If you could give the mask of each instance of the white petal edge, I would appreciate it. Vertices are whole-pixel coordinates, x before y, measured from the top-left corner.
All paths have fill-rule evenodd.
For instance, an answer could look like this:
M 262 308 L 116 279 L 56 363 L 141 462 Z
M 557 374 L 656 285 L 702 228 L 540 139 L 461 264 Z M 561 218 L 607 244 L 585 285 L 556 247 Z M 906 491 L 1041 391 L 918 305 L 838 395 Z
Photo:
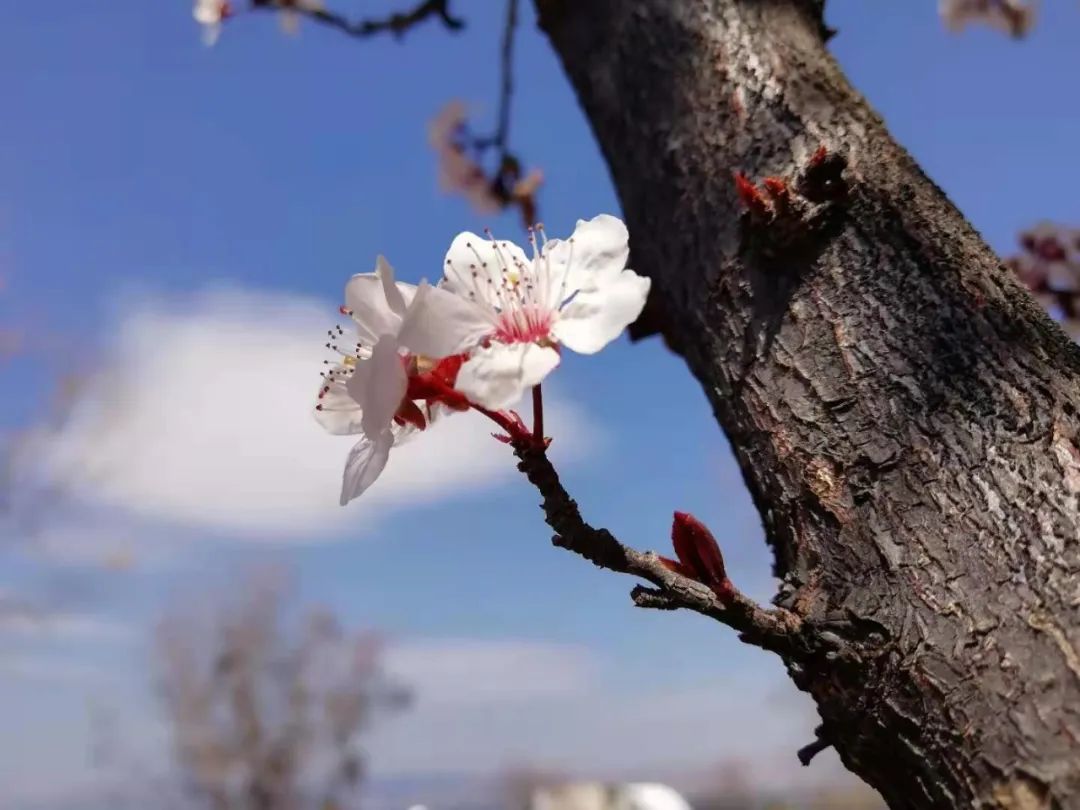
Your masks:
M 400 328 L 402 317 L 392 309 L 387 299 L 385 282 L 379 272 L 354 275 L 347 283 L 345 289 L 345 305 L 351 312 L 361 342 L 371 345 L 384 335 L 395 335 Z
M 411 303 L 400 331 L 399 338 L 401 345 L 412 353 L 434 358 L 446 357 L 471 349 L 493 332 L 496 324 L 495 316 L 485 308 L 466 300 L 447 290 L 422 283 Z
M 373 440 L 365 436 L 351 449 L 346 461 L 339 503 L 343 506 L 360 495 L 372 485 L 386 466 L 390 450 L 394 443 L 394 434 L 388 429 Z
M 360 403 L 362 411 L 362 429 L 369 438 L 375 438 L 389 428 L 406 392 L 408 381 L 399 351 L 396 336 L 383 336 L 375 345 L 370 359 L 359 361 L 346 385 L 349 394 Z
M 386 258 L 382 255 L 377 255 L 375 272 L 382 282 L 384 295 L 391 311 L 400 317 L 404 316 L 408 304 L 416 293 L 416 286 L 395 281 L 395 271 Z
M 555 349 L 532 343 L 507 344 L 493 343 L 488 347 L 477 350 L 463 365 L 459 373 L 455 387 L 475 403 L 494 410 L 504 409 L 516 403 L 526 390 L 540 383 L 560 362 L 560 355 Z
M 543 253 L 548 269 L 547 305 L 555 310 L 578 290 L 590 290 L 615 278 L 625 267 L 629 255 L 628 232 L 624 223 L 616 217 L 602 213 L 590 220 L 579 220 L 569 240 L 551 240 L 545 247 Z
M 650 280 L 631 271 L 626 270 L 593 291 L 581 291 L 560 313 L 551 330 L 556 340 L 577 353 L 586 354 L 596 353 L 621 334 L 625 328 L 639 316 L 644 306 L 650 286 Z

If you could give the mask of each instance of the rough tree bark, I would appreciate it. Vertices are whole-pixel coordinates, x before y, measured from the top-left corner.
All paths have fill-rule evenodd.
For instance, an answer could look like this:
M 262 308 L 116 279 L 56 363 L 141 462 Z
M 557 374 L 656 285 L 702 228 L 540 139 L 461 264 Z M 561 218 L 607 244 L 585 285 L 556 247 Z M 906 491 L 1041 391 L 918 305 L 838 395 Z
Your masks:
M 655 280 L 663 332 L 701 382 L 727 435 L 764 522 L 783 587 L 776 601 L 802 618 L 798 648 L 781 654 L 795 683 L 815 697 L 822 719 L 821 736 L 895 808 L 1073 808 L 1080 799 L 1080 352 L 1023 291 L 957 210 L 894 140 L 827 53 L 819 1 L 806 0 L 537 0 L 540 22 L 560 56 L 608 161 L 630 229 L 633 267 Z M 765 202 L 776 210 L 746 211 L 735 191 L 734 169 L 757 181 L 770 174 L 789 179 L 790 202 Z

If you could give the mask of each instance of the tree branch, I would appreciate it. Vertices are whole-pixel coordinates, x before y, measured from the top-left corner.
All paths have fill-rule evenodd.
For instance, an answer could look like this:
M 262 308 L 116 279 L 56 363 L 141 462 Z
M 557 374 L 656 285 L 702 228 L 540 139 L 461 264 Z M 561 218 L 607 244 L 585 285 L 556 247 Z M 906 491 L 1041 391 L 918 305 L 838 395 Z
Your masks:
M 288 0 L 251 0 L 251 10 L 285 11 L 291 12 L 336 29 L 353 37 L 364 38 L 384 33 L 400 37 L 408 30 L 432 17 L 437 17 L 448 30 L 455 31 L 464 28 L 464 20 L 452 15 L 449 8 L 451 0 L 424 0 L 410 10 L 394 13 L 384 18 L 364 19 L 351 21 L 339 14 L 317 7 L 307 7 Z
M 498 151 L 500 165 L 508 154 L 511 103 L 513 92 L 513 55 L 518 15 L 518 0 L 507 0 L 507 11 L 502 38 L 500 56 L 500 91 L 498 107 L 497 128 L 490 137 L 476 139 L 475 146 L 480 149 L 493 147 Z
M 723 599 L 701 583 L 669 570 L 655 553 L 638 551 L 621 544 L 608 530 L 594 528 L 583 520 L 576 503 L 566 491 L 544 450 L 523 441 L 515 441 L 514 451 L 519 460 L 518 468 L 542 495 L 545 520 L 557 533 L 553 540 L 555 545 L 572 551 L 602 568 L 639 577 L 652 583 L 656 588 L 635 587 L 631 595 L 637 606 L 669 610 L 686 608 L 710 617 L 738 631 L 745 642 L 789 656 L 797 655 L 801 621 L 795 614 L 783 609 L 765 609 L 733 587 Z

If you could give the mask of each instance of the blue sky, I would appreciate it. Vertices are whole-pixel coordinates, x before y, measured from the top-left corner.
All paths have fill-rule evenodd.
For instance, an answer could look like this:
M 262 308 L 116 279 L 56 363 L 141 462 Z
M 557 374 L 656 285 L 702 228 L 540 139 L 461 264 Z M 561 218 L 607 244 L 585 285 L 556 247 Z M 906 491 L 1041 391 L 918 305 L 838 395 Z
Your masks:
M 0 174 L 0 327 L 24 333 L 24 350 L 1 366 L 0 428 L 9 434 L 42 425 L 59 375 L 90 380 L 83 411 L 111 402 L 118 417 L 103 428 L 92 412 L 69 433 L 47 434 L 65 490 L 25 522 L 0 525 L 10 536 L 0 564 L 0 589 L 52 606 L 60 617 L 46 636 L 8 630 L 1 639 L 0 706 L 9 733 L 0 738 L 0 783 L 16 783 L 25 796 L 73 788 L 87 781 L 88 699 L 117 707 L 128 742 L 163 738 L 153 721 L 145 638 L 172 593 L 209 587 L 267 558 L 293 566 L 302 598 L 330 606 L 352 624 L 378 626 L 407 648 L 411 675 L 423 685 L 451 646 L 463 661 L 482 644 L 487 656 L 534 662 L 520 701 L 489 691 L 460 700 L 469 683 L 420 708 L 374 744 L 376 771 L 474 770 L 525 760 L 635 773 L 660 765 L 688 770 L 756 750 L 787 758 L 812 735 L 813 717 L 773 660 L 697 616 L 648 614 L 629 607 L 630 583 L 550 548 L 533 492 L 515 476 L 506 448 L 485 449 L 488 467 L 465 476 L 478 441 L 452 444 L 426 484 L 411 491 L 408 476 L 429 462 L 419 456 L 372 506 L 339 511 L 331 484 L 324 513 L 317 495 L 297 495 L 295 524 L 262 507 L 290 496 L 262 497 L 257 468 L 234 504 L 212 477 L 214 505 L 198 501 L 200 470 L 213 455 L 198 444 L 209 435 L 227 455 L 233 434 L 252 434 L 267 458 L 304 453 L 306 434 L 288 424 L 296 363 L 308 329 L 314 358 L 348 274 L 370 270 L 376 253 L 386 253 L 406 281 L 436 275 L 452 235 L 488 225 L 512 239 L 521 235 L 513 215 L 485 220 L 438 190 L 424 125 L 447 100 L 461 98 L 488 124 L 494 112 L 501 11 L 496 3 L 459 3 L 469 28 L 454 37 L 432 24 L 397 40 L 357 42 L 310 25 L 286 38 L 269 15 L 234 20 L 213 50 L 202 47 L 187 4 L 117 0 L 107 4 L 13 4 L 0 31 L 0 95 L 4 105 Z M 929 0 L 914 5 L 832 0 L 833 52 L 891 129 L 999 252 L 1010 251 L 1017 230 L 1041 218 L 1077 224 L 1080 124 L 1071 87 L 1080 63 L 1074 46 L 1080 15 L 1074 4 L 1048 0 L 1031 38 L 1018 44 L 990 30 L 945 33 Z M 716 529 L 737 580 L 764 600 L 772 592 L 759 523 L 699 388 L 659 343 L 620 343 L 595 358 L 569 358 L 554 381 L 567 483 L 589 518 L 638 547 L 664 548 L 672 509 L 692 511 Z M 517 152 L 546 172 L 541 214 L 551 234 L 567 233 L 577 218 L 619 209 L 605 167 L 555 58 L 527 15 L 519 37 L 512 141 Z M 344 438 L 297 462 L 298 472 L 334 478 L 350 444 Z M 624 744 L 634 722 L 652 731 L 655 751 Z M 87 475 L 81 465 L 110 436 L 109 464 Z M 136 563 L 121 573 L 100 564 L 119 550 Z M 544 668 L 577 675 L 544 692 Z M 583 742 L 560 754 L 559 729 Z M 441 736 L 445 740 L 417 753 L 415 739 Z M 672 709 L 642 716 L 642 702 Z M 467 725 L 469 743 L 450 745 Z

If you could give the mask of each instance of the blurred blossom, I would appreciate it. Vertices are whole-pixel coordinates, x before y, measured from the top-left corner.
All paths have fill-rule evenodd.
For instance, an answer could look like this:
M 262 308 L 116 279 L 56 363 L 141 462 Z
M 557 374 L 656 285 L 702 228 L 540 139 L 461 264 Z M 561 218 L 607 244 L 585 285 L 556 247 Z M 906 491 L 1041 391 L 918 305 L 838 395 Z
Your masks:
M 633 783 L 611 784 L 596 782 L 567 782 L 540 786 L 531 791 L 527 804 L 528 810 L 692 810 L 689 804 L 674 788 L 658 783 Z
M 283 31 L 290 35 L 294 35 L 298 32 L 301 15 L 305 13 L 316 13 L 325 11 L 325 5 L 319 0 L 277 0 L 272 4 L 281 8 L 281 26 Z
M 222 22 L 233 14 L 233 10 L 229 0 L 195 0 L 193 11 L 194 20 L 202 26 L 204 43 L 208 46 L 215 45 L 220 35 Z
M 984 24 L 1016 37 L 1023 37 L 1030 29 L 1035 19 L 1035 3 L 1030 0 L 940 0 L 939 13 L 946 26 L 952 31 L 959 31 L 971 24 Z
M 1047 222 L 1043 222 L 1021 233 L 1019 240 L 1022 252 L 1006 261 L 1006 265 L 1015 272 L 1018 278 L 1073 338 L 1080 337 L 1080 230 Z
M 455 100 L 446 104 L 430 122 L 428 128 L 429 142 L 436 154 L 439 187 L 445 192 L 463 196 L 477 213 L 486 215 L 495 214 L 509 207 L 516 207 L 520 211 L 523 227 L 527 228 L 537 221 L 536 195 L 543 181 L 543 173 L 537 168 L 524 173 L 520 161 L 496 138 L 479 138 L 469 130 L 467 110 L 463 102 Z M 500 151 L 499 163 L 495 172 L 489 175 L 480 161 L 484 153 L 496 147 Z
M 468 200 L 478 214 L 496 214 L 504 205 L 495 194 L 491 183 L 484 170 L 470 153 L 470 138 L 467 125 L 467 111 L 463 102 L 455 100 L 447 104 L 428 125 L 429 142 L 436 153 L 439 188 L 448 193 L 460 194 Z

